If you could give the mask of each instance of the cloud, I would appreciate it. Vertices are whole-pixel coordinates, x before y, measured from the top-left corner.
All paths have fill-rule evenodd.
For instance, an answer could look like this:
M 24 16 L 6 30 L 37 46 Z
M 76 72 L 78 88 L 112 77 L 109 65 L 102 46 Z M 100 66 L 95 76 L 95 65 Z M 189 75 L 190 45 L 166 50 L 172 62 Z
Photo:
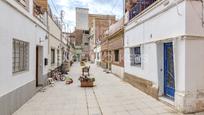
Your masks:
M 52 10 L 55 15 L 59 16 L 61 14 L 59 14 L 61 10 L 64 10 L 65 12 L 64 20 L 67 25 L 68 23 L 70 30 L 72 30 L 73 31 L 75 26 L 76 18 L 75 13 L 75 9 L 76 7 L 89 8 L 89 13 L 92 14 L 103 14 L 116 15 L 116 16 L 118 19 L 122 17 L 123 15 L 123 0 L 49 0 L 49 4 Z

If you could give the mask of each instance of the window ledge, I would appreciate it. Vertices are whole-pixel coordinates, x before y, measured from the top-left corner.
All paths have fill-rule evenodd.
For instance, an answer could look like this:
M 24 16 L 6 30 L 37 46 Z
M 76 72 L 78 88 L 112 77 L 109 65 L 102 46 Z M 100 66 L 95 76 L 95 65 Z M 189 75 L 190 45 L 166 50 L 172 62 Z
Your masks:
M 139 65 L 129 65 L 132 67 L 141 67 L 141 65 L 137 64 Z

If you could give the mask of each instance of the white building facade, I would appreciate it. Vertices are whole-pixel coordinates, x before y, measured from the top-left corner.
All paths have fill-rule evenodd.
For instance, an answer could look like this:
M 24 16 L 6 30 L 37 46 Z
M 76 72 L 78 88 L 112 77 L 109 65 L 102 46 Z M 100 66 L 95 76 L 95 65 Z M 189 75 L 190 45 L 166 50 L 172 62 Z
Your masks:
M 59 24 L 58 24 L 49 16 L 48 15 L 48 19 L 49 35 L 49 60 L 48 58 L 49 62 L 49 69 L 53 70 L 60 66 L 62 64 L 63 60 L 63 55 L 64 57 L 63 53 L 64 47 L 62 46 L 64 46 L 62 42 L 62 32 Z
M 204 110 L 204 83 L 203 85 L 204 77 L 204 63 L 203 59 L 204 55 L 203 51 L 204 49 L 204 23 L 202 11 L 203 9 L 201 1 L 189 0 L 157 0 L 144 10 L 132 18 L 130 13 L 126 18 L 131 20 L 126 20 L 127 24 L 125 28 L 125 37 L 124 41 L 125 49 L 125 55 L 124 80 L 130 82 L 131 84 L 156 98 L 164 97 L 165 99 L 169 100 L 168 102 L 173 105 L 180 111 L 186 113 L 202 111 Z M 130 11 L 125 14 L 132 12 Z
M 0 0 L 0 12 L 1 16 L 0 29 L 0 50 L 1 52 L 0 61 L 0 107 L 1 115 L 10 115 L 19 108 L 34 95 L 37 90 L 37 87 L 44 85 L 48 70 L 48 68 L 44 60 L 48 58 L 48 49 L 47 26 L 47 15 L 45 11 L 43 14 L 33 14 L 36 13 L 33 9 L 34 4 L 33 0 L 24 0 L 20 1 L 14 0 Z M 40 15 L 41 19 L 36 17 Z

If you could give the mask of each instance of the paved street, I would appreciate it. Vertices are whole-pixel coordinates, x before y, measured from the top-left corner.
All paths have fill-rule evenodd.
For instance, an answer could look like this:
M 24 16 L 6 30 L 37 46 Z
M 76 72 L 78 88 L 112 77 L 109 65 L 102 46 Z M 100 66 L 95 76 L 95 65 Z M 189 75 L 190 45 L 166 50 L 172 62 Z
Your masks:
M 83 88 L 79 87 L 79 83 L 78 78 L 81 73 L 79 64 L 77 62 L 72 66 L 70 74 L 74 80 L 74 83 L 66 86 L 64 82 L 56 82 L 56 85 L 53 87 L 46 87 L 45 92 L 39 92 L 16 112 L 12 115 L 179 115 L 178 113 L 169 107 L 158 101 L 143 93 L 137 89 L 128 84 L 129 83 L 124 82 L 117 77 L 111 74 L 104 73 L 102 69 L 91 64 L 91 74 L 96 77 L 96 87 L 92 88 Z

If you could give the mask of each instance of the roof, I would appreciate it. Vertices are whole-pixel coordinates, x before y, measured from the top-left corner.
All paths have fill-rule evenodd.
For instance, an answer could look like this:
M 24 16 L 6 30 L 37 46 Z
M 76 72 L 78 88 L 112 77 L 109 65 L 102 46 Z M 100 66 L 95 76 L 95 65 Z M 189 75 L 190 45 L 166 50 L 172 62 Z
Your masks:
M 120 20 L 110 26 L 108 30 L 106 30 L 104 34 L 106 35 L 110 35 L 109 36 L 115 33 L 121 29 L 123 28 L 124 18 L 121 18 Z

